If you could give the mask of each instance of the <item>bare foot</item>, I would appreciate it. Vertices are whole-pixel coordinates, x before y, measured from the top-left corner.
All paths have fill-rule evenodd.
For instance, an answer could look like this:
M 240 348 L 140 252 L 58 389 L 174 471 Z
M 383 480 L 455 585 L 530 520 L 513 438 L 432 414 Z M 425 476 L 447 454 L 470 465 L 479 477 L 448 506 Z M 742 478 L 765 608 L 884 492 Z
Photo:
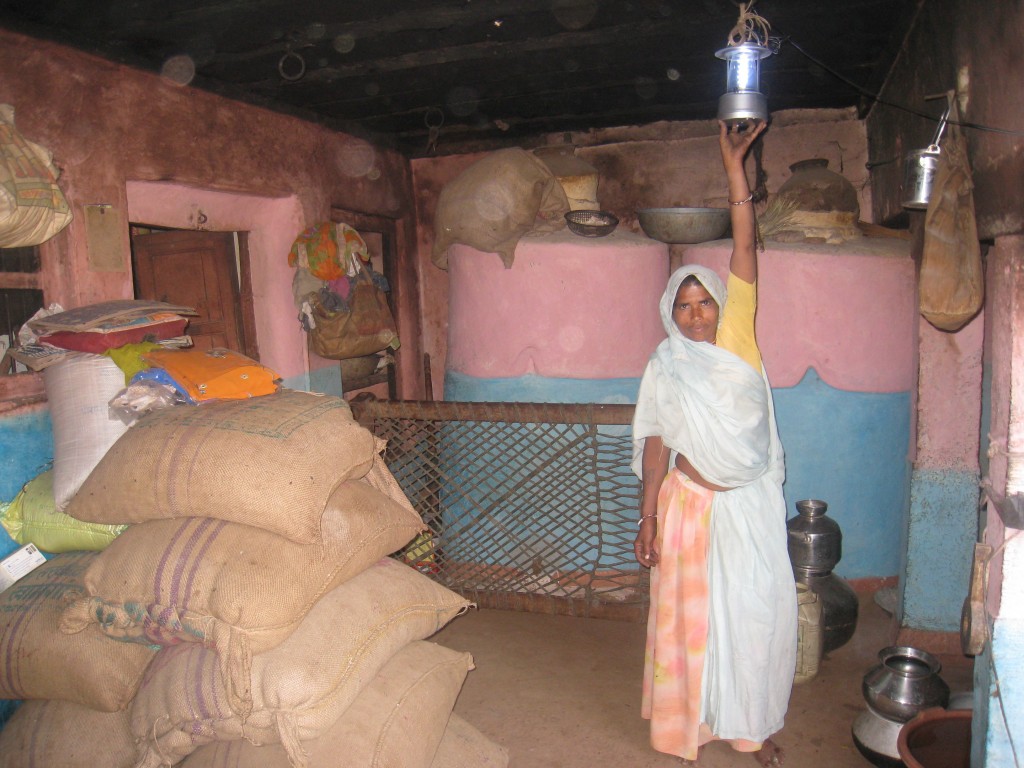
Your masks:
M 696 758 L 692 760 L 680 757 L 680 765 L 685 766 L 691 766 L 695 768 L 699 768 L 699 763 L 698 761 L 702 752 L 702 748 L 698 748 L 697 754 Z
M 754 753 L 754 756 L 760 766 L 764 768 L 776 768 L 784 763 L 784 751 L 769 738 L 763 744 L 760 750 Z

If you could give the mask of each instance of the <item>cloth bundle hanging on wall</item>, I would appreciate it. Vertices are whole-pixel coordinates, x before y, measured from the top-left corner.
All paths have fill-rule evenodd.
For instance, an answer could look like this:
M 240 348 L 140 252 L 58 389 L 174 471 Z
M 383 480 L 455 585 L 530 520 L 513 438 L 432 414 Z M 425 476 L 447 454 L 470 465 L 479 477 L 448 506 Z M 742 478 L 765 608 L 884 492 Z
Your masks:
M 289 265 L 297 269 L 292 283 L 295 302 L 300 311 L 300 322 L 308 333 L 309 349 L 317 355 L 327 359 L 341 360 L 373 354 L 387 348 L 398 349 L 399 343 L 396 325 L 386 297 L 387 279 L 372 270 L 369 251 L 364 240 L 355 229 L 344 223 L 323 222 L 303 230 L 294 243 L 288 257 Z
M 56 182 L 60 171 L 53 165 L 51 153 L 44 148 L 25 139 L 16 129 L 14 123 L 14 108 L 7 104 L 0 104 L 0 247 L 11 248 L 37 245 L 49 239 L 62 230 L 72 219 L 71 209 Z
M 330 359 L 345 359 L 373 354 L 389 347 L 398 348 L 398 336 L 394 320 L 383 291 L 374 283 L 368 270 L 364 269 L 352 280 L 346 308 L 340 308 L 333 311 L 324 306 L 320 293 L 311 294 L 308 300 L 312 311 L 313 325 L 309 332 L 310 347 L 318 356 Z
M 959 126 L 960 117 L 955 98 L 951 98 L 947 138 L 941 149 L 925 220 L 924 244 L 919 281 L 919 304 L 921 313 L 933 326 L 946 331 L 957 331 L 976 315 L 984 301 L 984 271 L 981 258 L 973 196 L 973 182 L 967 154 L 967 145 Z

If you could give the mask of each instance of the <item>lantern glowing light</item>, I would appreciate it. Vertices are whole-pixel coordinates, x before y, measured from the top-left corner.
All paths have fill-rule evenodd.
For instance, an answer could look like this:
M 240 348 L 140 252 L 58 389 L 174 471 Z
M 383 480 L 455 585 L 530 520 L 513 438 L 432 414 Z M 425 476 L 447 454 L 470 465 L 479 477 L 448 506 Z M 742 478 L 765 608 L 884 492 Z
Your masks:
M 728 45 L 716 52 L 715 56 L 726 61 L 726 92 L 719 99 L 718 119 L 732 123 L 740 123 L 752 120 L 766 120 L 768 116 L 767 99 L 760 91 L 760 61 L 773 53 L 767 45 L 769 25 L 766 21 L 751 10 L 754 0 L 740 6 L 740 17 L 729 37 Z

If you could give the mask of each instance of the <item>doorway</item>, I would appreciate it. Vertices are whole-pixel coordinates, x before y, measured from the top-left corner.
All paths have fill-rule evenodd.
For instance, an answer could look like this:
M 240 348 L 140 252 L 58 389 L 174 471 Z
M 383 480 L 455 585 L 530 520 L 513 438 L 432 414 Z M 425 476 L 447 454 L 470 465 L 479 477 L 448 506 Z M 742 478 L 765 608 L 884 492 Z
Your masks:
M 227 348 L 258 360 L 248 255 L 245 233 L 163 229 L 132 224 L 131 231 L 133 279 L 135 298 L 156 300 L 195 308 L 198 315 L 190 319 L 188 332 L 196 349 Z

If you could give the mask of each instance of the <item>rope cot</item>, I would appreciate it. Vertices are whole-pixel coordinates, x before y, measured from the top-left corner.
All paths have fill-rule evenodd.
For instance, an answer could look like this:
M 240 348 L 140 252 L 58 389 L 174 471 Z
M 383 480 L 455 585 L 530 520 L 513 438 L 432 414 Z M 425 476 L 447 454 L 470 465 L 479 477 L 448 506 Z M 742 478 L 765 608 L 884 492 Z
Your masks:
M 481 606 L 552 614 L 643 621 L 647 612 L 647 574 L 635 561 L 633 551 L 640 486 L 630 469 L 632 405 L 367 401 L 352 403 L 354 417 L 387 442 L 384 460 L 430 530 L 396 555 Z

